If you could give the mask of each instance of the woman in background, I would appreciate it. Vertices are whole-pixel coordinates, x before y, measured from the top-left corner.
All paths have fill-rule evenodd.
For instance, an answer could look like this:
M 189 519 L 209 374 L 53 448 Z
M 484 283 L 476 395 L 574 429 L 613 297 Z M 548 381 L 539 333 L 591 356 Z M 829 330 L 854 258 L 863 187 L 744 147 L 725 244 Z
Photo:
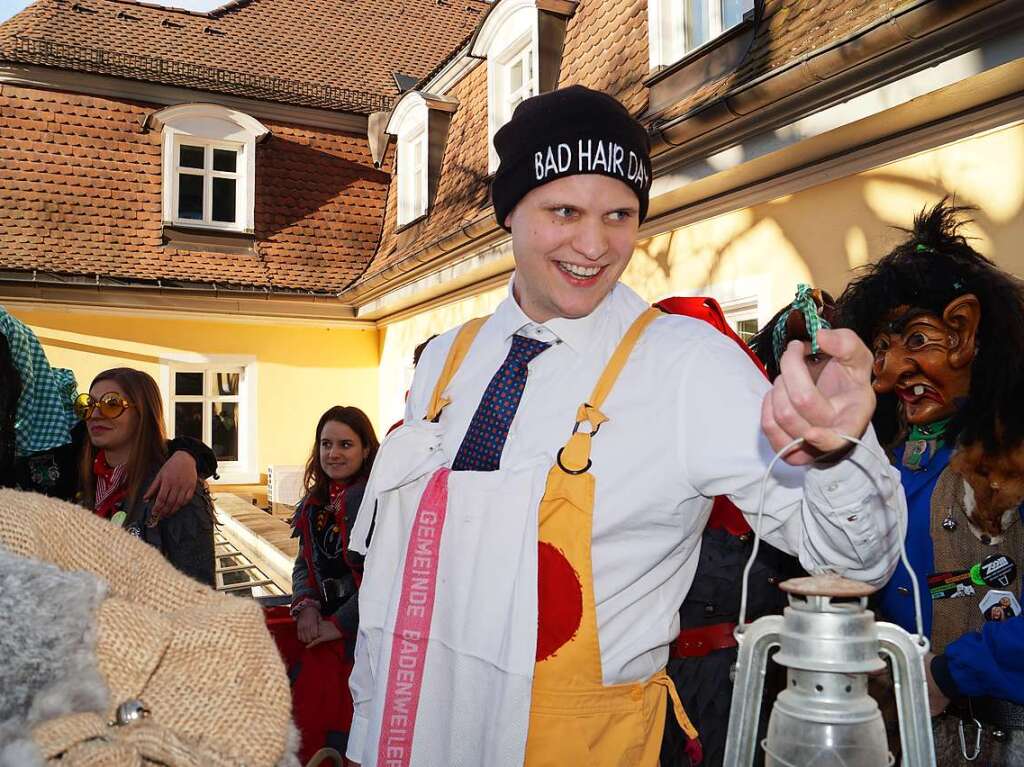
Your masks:
M 86 424 L 89 439 L 83 448 L 80 469 L 82 503 L 100 516 L 109 519 L 159 549 L 168 561 L 182 572 L 207 585 L 214 586 L 213 505 L 204 483 L 198 479 L 193 497 L 173 515 L 159 518 L 153 514 L 152 504 L 144 498 L 144 492 L 168 459 L 168 448 L 162 414 L 162 402 L 156 382 L 145 372 L 128 368 L 115 368 L 100 373 L 93 381 L 88 395 L 79 397 L 75 404 L 78 415 Z
M 348 552 L 348 542 L 378 445 L 373 427 L 364 412 L 352 406 L 334 406 L 324 413 L 317 424 L 314 444 L 307 463 L 304 482 L 307 491 L 292 522 L 300 545 L 293 571 L 293 599 L 290 613 L 295 617 L 297 645 L 290 647 L 279 639 L 292 682 L 293 713 L 302 737 L 300 757 L 305 764 L 319 748 L 330 747 L 344 755 L 353 711 L 348 685 L 358 624 L 358 587 L 361 575 L 361 561 Z

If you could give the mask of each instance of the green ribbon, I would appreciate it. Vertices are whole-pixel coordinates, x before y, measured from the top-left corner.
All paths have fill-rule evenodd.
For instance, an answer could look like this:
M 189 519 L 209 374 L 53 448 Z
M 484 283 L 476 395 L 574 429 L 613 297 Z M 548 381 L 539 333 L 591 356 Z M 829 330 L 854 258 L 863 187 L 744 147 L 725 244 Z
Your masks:
M 944 436 L 948 426 L 952 419 L 952 416 L 929 424 L 912 426 L 908 437 L 908 441 L 917 441 L 936 442 L 936 449 L 944 440 Z
M 784 351 L 786 336 L 785 329 L 788 318 L 791 312 L 799 310 L 803 315 L 810 339 L 812 355 L 817 355 L 820 351 L 817 339 L 817 333 L 821 328 L 830 329 L 830 324 L 818 314 L 817 306 L 813 299 L 811 286 L 807 284 L 799 284 L 795 298 L 788 310 L 781 315 L 775 325 L 772 336 L 774 356 L 778 364 Z
M 909 468 L 916 470 L 920 468 L 926 457 L 930 458 L 944 445 L 944 435 L 953 416 L 921 426 L 916 425 L 912 426 L 907 439 L 903 460 L 903 464 Z

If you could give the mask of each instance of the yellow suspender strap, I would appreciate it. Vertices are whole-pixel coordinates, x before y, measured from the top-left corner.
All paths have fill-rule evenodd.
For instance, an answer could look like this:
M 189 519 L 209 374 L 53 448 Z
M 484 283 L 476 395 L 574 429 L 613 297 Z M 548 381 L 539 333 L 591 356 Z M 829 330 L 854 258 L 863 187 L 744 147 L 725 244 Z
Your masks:
M 650 308 L 638 317 L 622 338 L 606 366 L 593 391 L 589 401 L 579 406 L 576 416 L 576 425 L 571 436 L 557 456 L 557 463 L 565 471 L 572 474 L 578 474 L 587 471 L 591 465 L 590 458 L 591 437 L 608 418 L 599 409 L 615 382 L 639 338 L 649 324 L 662 313 L 659 309 Z M 591 425 L 588 431 L 579 431 L 579 425 L 586 421 Z
M 652 678 L 649 682 L 665 687 L 668 693 L 669 698 L 669 702 L 674 712 L 677 722 L 690 740 L 698 739 L 698 732 L 686 713 L 674 683 L 663 670 Z
M 463 325 L 458 332 L 446 359 L 444 366 L 436 383 L 426 415 L 426 421 L 436 421 L 443 409 L 449 404 L 450 400 L 443 397 L 443 393 L 456 373 L 469 350 L 477 334 L 487 318 L 483 317 L 470 320 Z
M 588 420 L 594 429 L 608 419 L 598 410 L 611 390 L 638 340 L 647 327 L 654 319 L 664 313 L 660 310 L 652 307 L 648 309 L 635 320 L 620 341 L 593 390 L 588 402 L 580 407 L 576 421 Z
M 594 428 L 607 419 L 598 410 L 610 391 L 639 338 L 649 324 L 663 312 L 651 307 L 638 317 L 620 341 L 595 387 L 587 404 L 581 406 L 577 420 L 589 420 Z M 427 420 L 435 420 L 449 403 L 443 394 L 468 352 L 477 334 L 487 318 L 483 317 L 468 321 L 460 329 L 455 338 L 433 392 L 426 415 Z

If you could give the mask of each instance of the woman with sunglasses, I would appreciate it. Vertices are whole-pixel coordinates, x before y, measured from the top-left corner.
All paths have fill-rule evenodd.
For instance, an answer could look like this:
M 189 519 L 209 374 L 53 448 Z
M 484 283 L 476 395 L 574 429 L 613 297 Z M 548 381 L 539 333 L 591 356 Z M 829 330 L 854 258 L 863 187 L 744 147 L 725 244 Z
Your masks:
M 7 441 L 13 438 L 13 459 L 0 457 L 0 485 L 35 492 L 69 501 L 75 498 L 79 486 L 78 459 L 87 437 L 84 423 L 76 418 L 71 406 L 76 384 L 72 370 L 51 367 L 41 343 L 31 329 L 0 306 L 0 345 L 6 347 L 8 355 L 0 354 L 0 399 L 6 399 Z M 160 516 L 173 514 L 191 498 L 198 478 L 208 478 L 216 473 L 217 461 L 211 449 L 198 440 L 188 437 L 180 437 L 168 442 L 169 458 L 146 491 L 145 497 L 153 500 L 155 512 Z
M 80 471 L 82 502 L 97 514 L 124 528 L 159 549 L 177 569 L 203 583 L 214 586 L 213 506 L 204 482 L 197 480 L 193 497 L 172 516 L 157 517 L 143 494 L 168 458 L 160 392 L 155 381 L 147 373 L 129 368 L 115 368 L 101 373 L 93 380 L 88 396 L 76 399 L 76 407 L 88 430 L 88 440 L 83 451 Z
M 358 624 L 357 590 L 361 574 L 361 558 L 350 558 L 348 542 L 378 445 L 373 427 L 364 412 L 352 406 L 334 406 L 320 417 L 304 478 L 307 493 L 298 506 L 293 522 L 295 536 L 299 538 L 299 551 L 293 570 L 293 597 L 291 611 L 297 629 L 288 637 L 275 632 L 292 680 L 293 713 L 302 737 L 300 759 L 305 764 L 320 747 L 331 747 L 344 754 L 353 711 L 348 685 Z

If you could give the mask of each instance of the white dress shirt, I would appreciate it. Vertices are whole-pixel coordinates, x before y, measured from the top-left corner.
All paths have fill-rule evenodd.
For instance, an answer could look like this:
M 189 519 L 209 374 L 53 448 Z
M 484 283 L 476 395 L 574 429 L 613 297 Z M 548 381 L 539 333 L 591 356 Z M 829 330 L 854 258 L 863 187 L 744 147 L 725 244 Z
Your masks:
M 761 402 L 770 385 L 734 341 L 701 320 L 667 314 L 656 319 L 642 335 L 601 410 L 609 419 L 593 439 L 592 457 L 596 488 L 592 543 L 593 576 L 604 682 L 609 685 L 646 680 L 666 665 L 669 645 L 679 631 L 678 609 L 691 584 L 697 564 L 701 537 L 715 495 L 728 495 L 754 525 L 762 475 L 774 454 L 759 426 Z M 543 455 L 551 463 L 572 432 L 577 407 L 585 401 L 623 334 L 648 305 L 629 288 L 619 283 L 591 315 L 575 320 L 557 318 L 541 324 L 530 321 L 510 293 L 484 325 L 446 392 L 451 401 L 441 417 L 444 453 L 454 457 L 485 389 L 508 353 L 513 335 L 520 334 L 553 343 L 530 362 L 528 379 L 501 458 L 502 470 L 528 464 Z M 798 557 L 806 570 L 831 571 L 880 586 L 887 580 L 898 560 L 897 519 L 907 513 L 897 471 L 858 447 L 837 465 L 800 469 L 778 462 L 769 483 L 762 524 L 765 540 Z M 456 332 L 451 331 L 430 342 L 419 363 L 407 405 L 406 419 L 422 419 Z M 870 428 L 863 441 L 878 449 Z

